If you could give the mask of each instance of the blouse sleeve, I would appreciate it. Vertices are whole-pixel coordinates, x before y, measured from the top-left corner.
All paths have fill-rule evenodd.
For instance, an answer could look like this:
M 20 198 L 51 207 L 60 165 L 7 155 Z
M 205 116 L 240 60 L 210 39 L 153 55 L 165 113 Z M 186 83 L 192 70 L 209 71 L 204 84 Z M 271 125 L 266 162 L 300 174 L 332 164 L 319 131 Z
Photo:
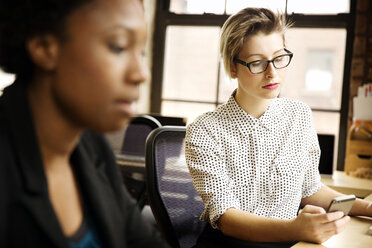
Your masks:
M 319 172 L 320 149 L 318 141 L 317 134 L 315 128 L 313 124 L 312 113 L 311 109 L 307 106 L 306 113 L 306 117 L 307 123 L 305 123 L 305 131 L 306 151 L 307 155 L 306 160 L 306 165 L 307 163 L 304 181 L 302 188 L 302 198 L 308 197 L 315 193 L 320 189 L 322 185 Z
M 213 228 L 218 228 L 217 222 L 222 214 L 224 214 L 227 209 L 232 208 L 240 209 L 240 204 L 236 197 L 232 192 L 231 187 L 231 182 L 227 174 L 225 164 L 225 155 L 223 150 L 219 144 L 219 139 L 215 128 L 211 125 L 200 122 L 189 125 L 187 128 L 185 143 L 186 157 L 186 161 L 196 190 L 203 200 L 205 207 L 203 214 L 202 212 L 201 220 L 209 221 Z

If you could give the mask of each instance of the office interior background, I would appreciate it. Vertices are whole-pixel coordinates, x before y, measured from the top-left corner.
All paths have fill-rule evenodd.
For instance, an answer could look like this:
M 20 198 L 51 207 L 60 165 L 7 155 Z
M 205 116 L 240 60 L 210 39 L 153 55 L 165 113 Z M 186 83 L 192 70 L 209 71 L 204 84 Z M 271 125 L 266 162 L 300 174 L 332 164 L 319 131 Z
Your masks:
M 222 25 L 230 15 L 245 7 L 266 7 L 278 11 L 287 13 L 288 17 L 294 24 L 287 33 L 286 45 L 295 55 L 289 68 L 285 85 L 280 96 L 297 99 L 307 103 L 312 108 L 315 126 L 318 133 L 335 135 L 334 160 L 333 170 L 344 170 L 345 147 L 348 129 L 352 120 L 352 99 L 357 93 L 358 86 L 372 81 L 372 2 L 368 0 L 191 0 L 143 0 L 148 27 L 148 38 L 146 50 L 146 57 L 152 76 L 147 83 L 141 85 L 141 97 L 137 105 L 139 113 L 154 113 L 185 118 L 188 124 L 199 115 L 215 108 L 226 101 L 237 86 L 237 82 L 226 77 L 219 55 L 219 36 Z M 14 76 L 0 71 L 0 90 L 13 82 Z M 122 130 L 112 135 L 120 136 Z

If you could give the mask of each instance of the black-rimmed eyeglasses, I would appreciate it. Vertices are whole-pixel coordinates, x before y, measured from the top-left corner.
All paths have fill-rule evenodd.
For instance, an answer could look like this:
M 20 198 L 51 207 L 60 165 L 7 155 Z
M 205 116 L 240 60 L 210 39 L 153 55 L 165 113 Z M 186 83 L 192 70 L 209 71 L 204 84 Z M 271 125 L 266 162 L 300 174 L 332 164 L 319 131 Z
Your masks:
M 272 63 L 275 68 L 277 69 L 281 69 L 287 67 L 290 63 L 293 56 L 293 53 L 286 49 L 284 49 L 287 54 L 284 54 L 276 57 L 271 60 L 259 60 L 253 61 L 248 63 L 237 58 L 234 58 L 233 61 L 248 67 L 248 68 L 252 74 L 258 74 L 263 72 L 266 71 L 269 63 Z

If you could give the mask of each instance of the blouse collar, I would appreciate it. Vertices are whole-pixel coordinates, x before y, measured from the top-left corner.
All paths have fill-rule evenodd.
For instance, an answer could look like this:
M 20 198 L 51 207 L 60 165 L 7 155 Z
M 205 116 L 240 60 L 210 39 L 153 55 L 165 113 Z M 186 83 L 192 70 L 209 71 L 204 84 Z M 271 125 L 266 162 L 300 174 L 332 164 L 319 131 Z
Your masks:
M 249 114 L 239 106 L 235 99 L 236 89 L 234 91 L 225 105 L 227 110 L 228 116 L 235 126 L 236 125 L 243 134 L 252 134 L 256 128 L 261 127 L 267 130 L 272 131 L 278 124 L 278 118 L 280 114 L 278 103 L 278 98 L 271 99 L 270 104 L 264 114 L 260 117 L 256 118 Z

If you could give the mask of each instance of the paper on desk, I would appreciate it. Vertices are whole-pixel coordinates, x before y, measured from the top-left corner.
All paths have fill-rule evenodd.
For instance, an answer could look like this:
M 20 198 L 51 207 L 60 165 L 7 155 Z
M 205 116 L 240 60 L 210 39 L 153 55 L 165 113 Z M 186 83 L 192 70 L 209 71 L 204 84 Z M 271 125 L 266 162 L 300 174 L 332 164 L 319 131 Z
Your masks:
M 372 120 L 372 113 L 371 109 L 372 103 L 372 97 L 367 98 L 355 97 L 353 99 L 353 119 L 356 120 Z

